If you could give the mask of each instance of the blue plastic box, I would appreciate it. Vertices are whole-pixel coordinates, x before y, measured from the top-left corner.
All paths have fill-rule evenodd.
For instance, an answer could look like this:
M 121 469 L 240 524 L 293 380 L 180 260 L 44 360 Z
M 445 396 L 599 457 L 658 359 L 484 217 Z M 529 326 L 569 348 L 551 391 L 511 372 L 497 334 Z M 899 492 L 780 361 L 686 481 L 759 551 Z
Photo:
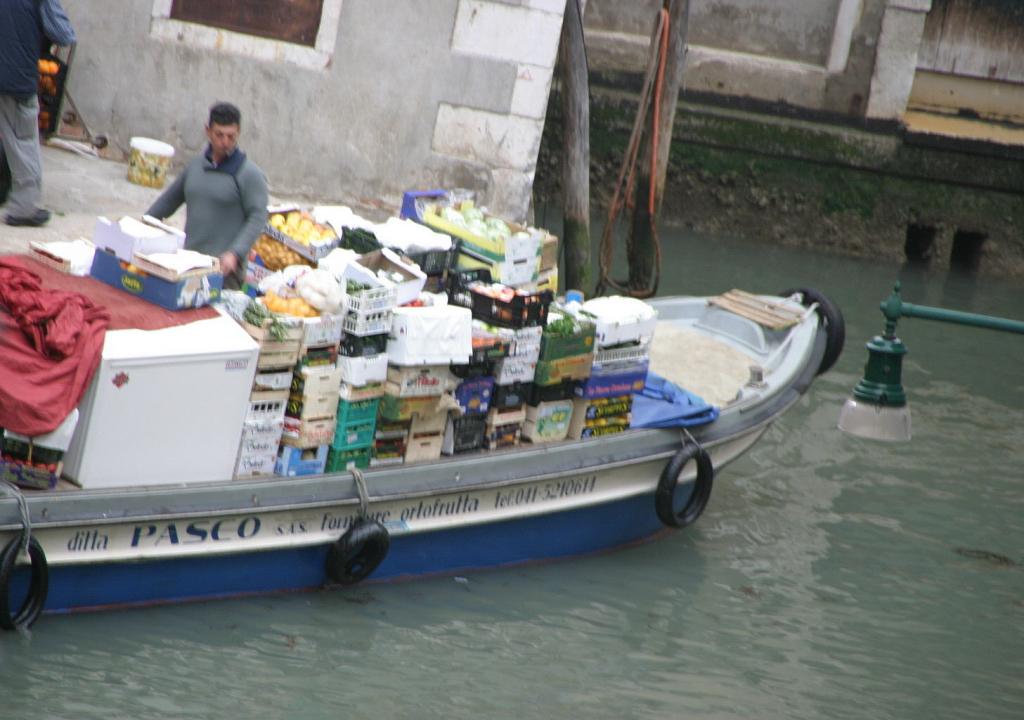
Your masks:
M 307 449 L 298 448 L 286 445 L 281 445 L 275 468 L 275 474 L 282 476 L 300 476 L 321 474 L 325 472 L 329 448 L 329 445 L 322 445 L 315 448 Z

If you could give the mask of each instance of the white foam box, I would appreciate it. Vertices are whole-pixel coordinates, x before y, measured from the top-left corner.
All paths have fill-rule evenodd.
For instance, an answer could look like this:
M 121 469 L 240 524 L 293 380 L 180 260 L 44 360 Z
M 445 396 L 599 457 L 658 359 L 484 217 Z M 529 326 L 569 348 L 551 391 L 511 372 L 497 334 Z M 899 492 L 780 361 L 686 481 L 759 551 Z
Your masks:
M 254 422 L 281 421 L 284 417 L 290 391 L 286 388 L 278 390 L 254 390 L 250 395 L 248 407 L 244 422 Z
M 536 359 L 532 360 L 525 356 L 509 356 L 495 362 L 494 369 L 494 376 L 496 384 L 505 385 L 517 382 L 532 382 L 534 378 L 537 364 Z
M 425 307 L 400 307 L 395 309 L 387 345 L 388 362 L 392 365 L 431 365 L 468 364 L 472 351 L 472 314 L 468 308 L 451 305 Z
M 280 371 L 258 372 L 256 373 L 253 386 L 254 390 L 286 390 L 290 389 L 293 378 L 293 373 L 289 370 L 278 370 Z
M 93 243 L 96 247 L 110 249 L 120 260 L 131 262 L 135 253 L 173 253 L 184 247 L 185 237 L 184 233 L 149 216 L 144 216 L 141 221 L 128 217 L 123 217 L 118 221 L 114 222 L 105 217 L 99 216 L 94 227 Z
M 646 343 L 653 337 L 657 322 L 657 311 L 651 306 L 639 299 L 620 296 L 597 297 L 582 304 L 582 310 L 593 316 L 596 328 L 595 340 L 599 348 L 634 342 Z
M 342 355 L 338 357 L 337 364 L 341 372 L 342 383 L 355 387 L 359 387 L 376 383 L 381 383 L 387 379 L 388 363 L 388 357 L 386 353 L 380 353 L 376 355 L 352 357 Z
M 387 380 L 389 385 L 394 385 L 390 393 L 400 397 L 419 396 L 436 396 L 452 390 L 458 385 L 458 379 L 449 371 L 449 365 L 443 365 L 387 366 Z
M 406 449 L 404 459 L 406 463 L 429 461 L 439 459 L 441 455 L 441 450 L 443 442 L 443 433 L 414 436 L 411 435 L 406 444 Z

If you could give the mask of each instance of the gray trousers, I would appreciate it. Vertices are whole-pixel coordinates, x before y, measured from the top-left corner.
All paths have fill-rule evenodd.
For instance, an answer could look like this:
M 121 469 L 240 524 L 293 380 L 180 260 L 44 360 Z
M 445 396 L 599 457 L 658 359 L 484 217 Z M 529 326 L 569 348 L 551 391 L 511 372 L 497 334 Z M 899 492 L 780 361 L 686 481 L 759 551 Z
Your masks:
M 21 100 L 8 95 L 0 95 L 0 150 L 10 168 L 12 184 L 6 207 L 7 214 L 16 217 L 29 217 L 35 212 L 41 199 L 42 171 L 39 144 L 38 119 L 38 98 L 34 95 Z

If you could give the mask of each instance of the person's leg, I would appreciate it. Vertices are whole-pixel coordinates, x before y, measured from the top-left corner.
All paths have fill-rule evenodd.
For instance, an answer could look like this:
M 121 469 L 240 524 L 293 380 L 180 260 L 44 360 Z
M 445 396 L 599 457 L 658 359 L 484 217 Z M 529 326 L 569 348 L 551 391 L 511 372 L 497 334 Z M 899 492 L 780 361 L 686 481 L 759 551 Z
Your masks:
M 11 176 L 10 171 L 3 148 L 2 141 L 0 141 L 0 207 L 5 203 L 9 193 L 11 185 Z
M 34 95 L 25 100 L 21 100 L 0 94 L 0 138 L 11 173 L 11 188 L 7 203 L 7 219 L 12 220 L 23 219 L 44 221 L 50 216 L 37 207 L 41 197 L 41 164 L 38 129 L 38 100 Z M 40 213 L 45 213 L 45 220 Z

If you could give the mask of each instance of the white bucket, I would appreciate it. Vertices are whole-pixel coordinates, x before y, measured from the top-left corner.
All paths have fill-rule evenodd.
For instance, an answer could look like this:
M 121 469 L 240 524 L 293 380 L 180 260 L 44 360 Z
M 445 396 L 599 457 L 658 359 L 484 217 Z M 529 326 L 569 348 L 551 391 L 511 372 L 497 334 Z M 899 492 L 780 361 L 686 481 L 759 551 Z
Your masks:
M 156 188 L 163 187 L 175 151 L 172 145 L 153 139 L 144 137 L 132 137 L 130 143 L 130 155 L 128 171 L 128 181 L 141 185 Z

